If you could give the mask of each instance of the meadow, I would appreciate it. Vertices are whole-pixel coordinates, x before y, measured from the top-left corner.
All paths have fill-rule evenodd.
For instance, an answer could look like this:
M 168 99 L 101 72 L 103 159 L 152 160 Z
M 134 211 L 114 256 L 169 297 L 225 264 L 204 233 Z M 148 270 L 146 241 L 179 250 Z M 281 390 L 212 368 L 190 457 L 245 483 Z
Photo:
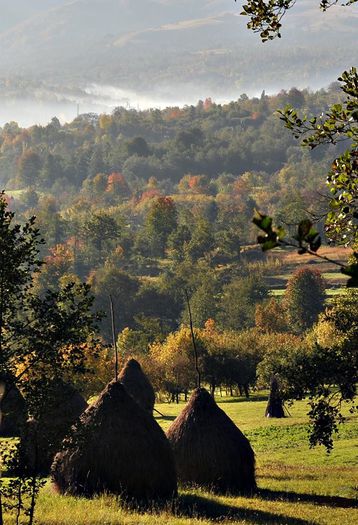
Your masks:
M 280 420 L 268 419 L 264 417 L 266 401 L 258 394 L 249 401 L 217 396 L 218 403 L 249 438 L 256 453 L 258 490 L 255 494 L 245 497 L 218 496 L 201 490 L 180 488 L 179 498 L 174 504 L 163 511 L 142 513 L 122 507 L 116 497 L 106 495 L 93 500 L 79 499 L 57 495 L 48 482 L 40 494 L 37 511 L 37 522 L 41 525 L 200 525 L 216 523 L 246 525 L 262 524 L 283 525 L 352 525 L 358 521 L 358 415 L 347 415 L 347 420 L 341 427 L 333 452 L 329 455 L 321 448 L 309 449 L 307 435 L 308 424 L 306 415 L 307 407 L 305 402 L 298 402 L 289 408 L 290 417 Z M 165 417 L 156 416 L 158 423 L 166 430 L 185 404 L 162 404 L 155 406 Z

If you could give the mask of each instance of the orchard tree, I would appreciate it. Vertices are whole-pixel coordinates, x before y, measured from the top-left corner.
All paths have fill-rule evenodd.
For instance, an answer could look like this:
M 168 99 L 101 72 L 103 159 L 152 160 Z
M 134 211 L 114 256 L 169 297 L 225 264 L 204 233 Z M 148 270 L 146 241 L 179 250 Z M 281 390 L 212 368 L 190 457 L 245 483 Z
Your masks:
M 281 301 L 274 297 L 271 297 L 270 299 L 256 305 L 255 316 L 255 325 L 259 330 L 260 332 L 267 333 L 280 333 L 288 330 L 286 314 L 287 313 Z
M 258 367 L 260 384 L 268 385 L 271 377 L 276 375 L 280 382 L 282 398 L 287 401 L 308 399 L 310 409 L 308 413 L 311 425 L 309 440 L 311 446 L 324 445 L 329 452 L 333 447 L 333 436 L 338 430 L 338 424 L 345 420 L 342 411 L 343 405 L 349 406 L 352 413 L 356 408 L 356 402 L 358 374 L 358 294 L 356 290 L 348 290 L 345 294 L 334 301 L 321 315 L 318 323 L 305 339 L 289 334 L 274 334 L 267 337 L 266 351 Z

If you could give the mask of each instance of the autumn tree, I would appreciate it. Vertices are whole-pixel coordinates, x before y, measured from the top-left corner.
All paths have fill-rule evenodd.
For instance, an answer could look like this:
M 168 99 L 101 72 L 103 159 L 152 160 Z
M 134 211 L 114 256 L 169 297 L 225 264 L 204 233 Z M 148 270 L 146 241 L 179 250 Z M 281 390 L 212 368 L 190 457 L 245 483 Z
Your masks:
M 258 329 L 264 333 L 277 333 L 284 332 L 288 330 L 286 314 L 286 311 L 282 302 L 273 297 L 268 300 L 256 305 L 255 314 L 255 324 Z
M 192 340 L 189 328 L 183 327 L 176 332 L 169 334 L 164 343 L 154 343 L 150 348 L 150 355 L 153 361 L 161 372 L 161 388 L 168 393 L 173 401 L 179 401 L 179 393 L 186 392 L 195 385 L 195 376 L 194 359 L 192 345 Z M 199 337 L 196 343 L 200 346 Z

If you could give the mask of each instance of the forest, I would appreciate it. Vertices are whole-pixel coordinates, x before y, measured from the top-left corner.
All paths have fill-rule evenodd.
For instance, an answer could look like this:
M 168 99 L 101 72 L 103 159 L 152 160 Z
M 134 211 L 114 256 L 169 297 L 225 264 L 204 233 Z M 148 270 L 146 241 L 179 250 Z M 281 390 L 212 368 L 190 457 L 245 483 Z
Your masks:
M 111 114 L 80 114 L 68 124 L 55 117 L 47 124 L 22 128 L 13 120 L 0 129 L 0 305 L 0 524 L 79 525 L 157 523 L 177 525 L 224 523 L 294 525 L 352 524 L 356 510 L 356 406 L 358 326 L 356 180 L 356 137 L 357 74 L 354 67 L 327 88 L 316 91 L 292 89 L 252 98 L 243 93 L 236 101 L 220 104 L 207 97 L 193 105 L 139 111 L 118 106 Z M 307 147 L 300 146 L 301 132 Z

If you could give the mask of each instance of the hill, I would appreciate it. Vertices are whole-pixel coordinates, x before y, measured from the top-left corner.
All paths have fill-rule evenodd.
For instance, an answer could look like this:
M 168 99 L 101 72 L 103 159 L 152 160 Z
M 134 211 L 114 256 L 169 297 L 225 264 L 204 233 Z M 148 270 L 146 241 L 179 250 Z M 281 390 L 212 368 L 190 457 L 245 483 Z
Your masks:
M 239 16 L 240 6 L 232 0 L 139 0 L 135 2 L 128 0 L 41 0 L 35 3 L 16 0 L 9 5 L 2 0 L 0 6 L 4 14 L 0 27 L 0 76 L 6 77 L 18 75 L 64 84 L 72 83 L 83 86 L 93 83 L 131 89 L 144 93 L 156 93 L 159 97 L 177 98 L 178 93 L 190 98 L 208 94 L 216 96 L 231 97 L 246 91 L 251 93 L 265 89 L 277 89 L 279 77 L 280 87 L 303 86 L 320 86 L 334 80 L 342 69 L 357 62 L 358 52 L 355 44 L 358 15 L 355 6 L 348 8 L 334 7 L 324 14 L 310 1 L 304 0 L 287 15 L 283 46 L 280 41 L 262 45 L 257 36 L 249 33 L 245 27 L 247 20 Z

